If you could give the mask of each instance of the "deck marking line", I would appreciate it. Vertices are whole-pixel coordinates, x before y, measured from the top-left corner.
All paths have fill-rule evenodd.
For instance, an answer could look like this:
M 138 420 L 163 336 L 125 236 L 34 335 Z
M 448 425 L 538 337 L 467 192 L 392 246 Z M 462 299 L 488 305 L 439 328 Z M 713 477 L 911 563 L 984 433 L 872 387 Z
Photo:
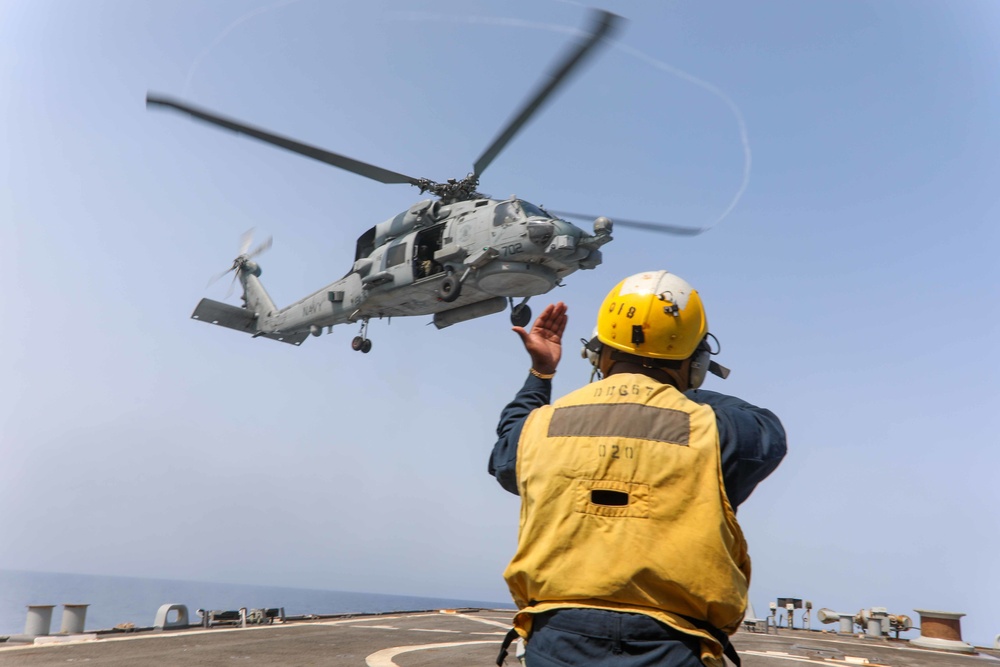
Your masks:
M 867 661 L 863 663 L 853 661 L 844 659 L 828 658 L 812 658 L 801 656 L 797 656 L 782 652 L 774 651 L 765 651 L 743 650 L 741 653 L 778 659 L 802 662 L 807 662 L 815 664 L 834 665 L 864 664 L 870 667 L 892 667 L 883 663 Z
M 415 614 L 408 616 L 398 615 L 373 617 L 359 617 L 336 620 L 322 621 L 309 623 L 309 625 L 313 625 L 334 626 L 347 624 L 364 623 L 375 621 L 381 621 L 404 618 L 418 618 L 432 616 L 439 617 L 437 613 L 430 614 L 427 613 L 423 614 Z
M 462 632 L 458 630 L 450 630 L 427 628 L 408 628 L 409 631 L 425 632 L 442 633 L 450 633 L 459 634 Z
M 459 617 L 483 623 L 494 626 L 503 628 L 508 630 L 513 627 L 512 623 L 510 622 L 505 623 L 482 617 L 473 616 L 462 614 L 460 614 Z
M 400 667 L 392 659 L 397 655 L 414 651 L 433 649 L 485 644 L 495 645 L 497 641 L 485 641 L 458 642 L 392 647 L 378 651 L 366 657 L 366 664 L 369 667 Z
M 776 659 L 811 663 L 816 664 L 830 664 L 825 660 L 815 660 L 810 658 L 794 656 L 788 654 L 771 651 L 761 651 L 745 650 L 740 653 L 747 655 L 756 655 Z

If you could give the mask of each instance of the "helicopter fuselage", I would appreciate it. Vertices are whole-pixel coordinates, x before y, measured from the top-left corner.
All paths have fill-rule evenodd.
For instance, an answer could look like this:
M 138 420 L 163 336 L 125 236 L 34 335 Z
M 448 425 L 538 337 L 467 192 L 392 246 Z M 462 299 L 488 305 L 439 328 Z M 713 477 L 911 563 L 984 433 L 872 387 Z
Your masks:
M 424 200 L 372 228 L 358 239 L 354 265 L 345 277 L 283 309 L 276 309 L 260 283 L 258 265 L 248 265 L 240 274 L 247 309 L 255 315 L 257 332 L 275 335 L 318 334 L 324 329 L 347 322 L 397 316 L 433 315 L 437 328 L 505 310 L 509 299 L 530 297 L 548 292 L 566 276 L 579 269 L 593 269 L 601 263 L 600 247 L 611 240 L 611 224 L 600 218 L 592 235 L 528 202 L 513 198 L 506 200 L 478 199 L 444 204 L 437 200 Z M 450 275 L 461 281 L 458 295 L 451 301 L 442 298 L 441 283 Z

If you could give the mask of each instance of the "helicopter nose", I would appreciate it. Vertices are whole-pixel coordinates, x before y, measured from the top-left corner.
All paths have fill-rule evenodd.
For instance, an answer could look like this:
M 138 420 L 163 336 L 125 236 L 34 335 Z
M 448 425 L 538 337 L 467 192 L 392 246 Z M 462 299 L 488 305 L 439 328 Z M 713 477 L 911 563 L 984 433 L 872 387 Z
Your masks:
M 550 242 L 555 232 L 555 225 L 552 221 L 534 220 L 529 222 L 527 226 L 529 240 L 536 245 L 544 247 Z

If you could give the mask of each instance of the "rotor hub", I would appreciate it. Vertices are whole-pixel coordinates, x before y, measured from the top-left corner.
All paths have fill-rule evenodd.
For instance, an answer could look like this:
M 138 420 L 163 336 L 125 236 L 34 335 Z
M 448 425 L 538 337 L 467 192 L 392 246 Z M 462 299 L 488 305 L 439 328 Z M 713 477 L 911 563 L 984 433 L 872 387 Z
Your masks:
M 485 195 L 476 191 L 480 180 L 476 174 L 470 174 L 462 179 L 450 179 L 442 184 L 426 179 L 419 179 L 417 185 L 422 193 L 429 192 L 440 198 L 443 203 L 447 204 L 462 201 L 485 198 Z

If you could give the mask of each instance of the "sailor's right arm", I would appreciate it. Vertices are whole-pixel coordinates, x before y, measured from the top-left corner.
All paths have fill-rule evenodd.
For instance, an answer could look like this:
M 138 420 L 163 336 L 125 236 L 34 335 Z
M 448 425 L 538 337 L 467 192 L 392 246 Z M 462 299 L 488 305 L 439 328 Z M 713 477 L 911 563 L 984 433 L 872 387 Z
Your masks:
M 519 336 L 531 359 L 531 372 L 522 388 L 511 403 L 503 410 L 497 430 L 498 438 L 490 458 L 489 473 L 494 475 L 503 488 L 518 495 L 516 468 L 518 445 L 524 423 L 531 411 L 549 403 L 551 398 L 551 379 L 561 359 L 561 338 L 567 323 L 567 308 L 563 301 L 546 306 L 528 331 L 521 327 L 514 327 L 513 331 Z
M 516 472 L 517 450 L 523 426 L 531 411 L 550 402 L 552 381 L 529 375 L 525 383 L 512 402 L 507 405 L 502 412 L 497 429 L 498 440 L 495 444 L 490 457 L 488 469 L 490 474 L 495 476 L 502 487 L 511 493 L 518 494 Z

